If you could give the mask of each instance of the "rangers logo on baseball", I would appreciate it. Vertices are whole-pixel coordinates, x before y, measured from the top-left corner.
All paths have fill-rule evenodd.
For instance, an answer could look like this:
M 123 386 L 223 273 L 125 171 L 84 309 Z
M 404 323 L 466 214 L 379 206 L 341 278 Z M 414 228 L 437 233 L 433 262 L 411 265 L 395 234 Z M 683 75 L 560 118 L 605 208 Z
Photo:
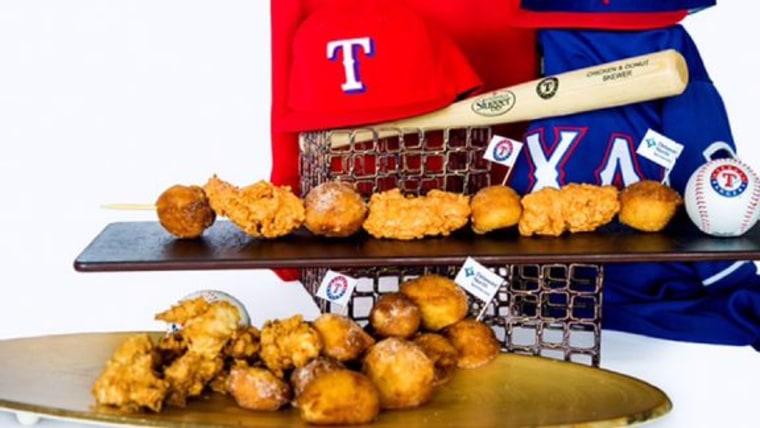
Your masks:
M 712 160 L 696 169 L 688 180 L 684 193 L 684 201 L 687 214 L 692 221 L 701 231 L 710 235 L 724 237 L 740 236 L 755 225 L 760 215 L 758 207 L 760 203 L 760 180 L 755 172 L 746 164 L 734 158 Z
M 710 183 L 712 188 L 720 195 L 731 198 L 741 195 L 748 187 L 749 183 L 748 177 L 744 171 L 734 165 L 724 164 L 717 167 L 710 176 Z

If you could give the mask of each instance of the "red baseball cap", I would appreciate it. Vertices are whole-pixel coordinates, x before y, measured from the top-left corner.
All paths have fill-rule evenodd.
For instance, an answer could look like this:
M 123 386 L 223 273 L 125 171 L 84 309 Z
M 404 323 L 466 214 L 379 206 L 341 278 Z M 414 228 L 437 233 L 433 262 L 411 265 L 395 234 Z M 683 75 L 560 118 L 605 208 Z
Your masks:
M 393 120 L 425 113 L 442 108 L 480 88 L 482 83 L 468 60 L 451 39 L 396 0 L 352 0 L 343 2 L 332 2 L 316 10 L 301 23 L 294 36 L 288 95 L 288 112 L 272 125 L 282 131 L 302 131 L 351 127 Z
M 642 30 L 669 27 L 684 19 L 688 14 L 715 5 L 715 0 L 553 0 L 521 0 L 519 9 L 515 15 L 513 25 L 519 27 L 537 28 L 631 30 Z

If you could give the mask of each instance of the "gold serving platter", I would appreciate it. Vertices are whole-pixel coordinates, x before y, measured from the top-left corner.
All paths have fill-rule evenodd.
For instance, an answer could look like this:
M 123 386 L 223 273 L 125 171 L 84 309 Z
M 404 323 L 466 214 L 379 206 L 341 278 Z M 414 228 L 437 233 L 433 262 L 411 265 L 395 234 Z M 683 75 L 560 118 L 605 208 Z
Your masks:
M 669 412 L 672 406 L 666 394 L 658 388 L 635 378 L 598 368 L 546 358 L 503 353 L 493 363 L 478 369 L 460 370 L 452 381 L 440 389 L 431 402 L 418 409 L 383 412 L 371 427 L 422 426 L 447 427 L 609 427 L 633 425 L 657 418 Z M 18 412 L 30 412 L 44 417 L 110 425 L 168 427 L 283 427 L 305 426 L 294 409 L 271 412 L 255 412 L 239 408 L 229 397 L 213 394 L 194 400 L 184 409 L 169 408 L 158 414 L 149 413 L 129 414 L 95 408 L 91 387 L 114 350 L 131 332 L 58 335 L 0 341 L 0 409 Z

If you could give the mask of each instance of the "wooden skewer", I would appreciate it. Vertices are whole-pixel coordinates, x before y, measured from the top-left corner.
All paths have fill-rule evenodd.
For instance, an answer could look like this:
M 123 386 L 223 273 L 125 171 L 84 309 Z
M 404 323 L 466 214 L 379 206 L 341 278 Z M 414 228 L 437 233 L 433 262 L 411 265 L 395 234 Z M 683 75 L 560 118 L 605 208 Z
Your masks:
M 106 209 L 121 210 L 144 211 L 155 210 L 156 206 L 153 204 L 140 204 L 118 203 L 108 204 L 101 205 L 101 208 Z

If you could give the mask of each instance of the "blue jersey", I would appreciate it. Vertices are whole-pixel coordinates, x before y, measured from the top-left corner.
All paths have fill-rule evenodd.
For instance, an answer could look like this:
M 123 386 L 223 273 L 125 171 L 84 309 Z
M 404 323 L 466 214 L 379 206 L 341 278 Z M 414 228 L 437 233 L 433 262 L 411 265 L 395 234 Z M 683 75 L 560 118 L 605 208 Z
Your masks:
M 665 29 L 629 32 L 562 30 L 543 30 L 538 33 L 543 56 L 544 74 L 549 75 L 670 48 L 680 51 L 686 59 L 689 69 L 689 84 L 681 96 L 616 108 L 541 120 L 531 123 L 522 139 L 526 145 L 511 173 L 509 184 L 522 195 L 544 187 L 560 187 L 570 183 L 612 184 L 621 188 L 644 179 L 665 180 L 682 194 L 691 172 L 711 158 L 729 156 L 735 149 L 724 104 L 710 79 L 693 41 L 681 26 L 673 26 Z M 610 264 L 605 266 L 603 327 L 679 340 L 741 345 L 752 344 L 760 348 L 760 279 L 752 262 L 702 262 L 698 263 L 658 263 Z M 672 171 L 667 173 L 663 167 L 636 154 L 637 147 L 649 128 L 683 145 L 684 149 Z

